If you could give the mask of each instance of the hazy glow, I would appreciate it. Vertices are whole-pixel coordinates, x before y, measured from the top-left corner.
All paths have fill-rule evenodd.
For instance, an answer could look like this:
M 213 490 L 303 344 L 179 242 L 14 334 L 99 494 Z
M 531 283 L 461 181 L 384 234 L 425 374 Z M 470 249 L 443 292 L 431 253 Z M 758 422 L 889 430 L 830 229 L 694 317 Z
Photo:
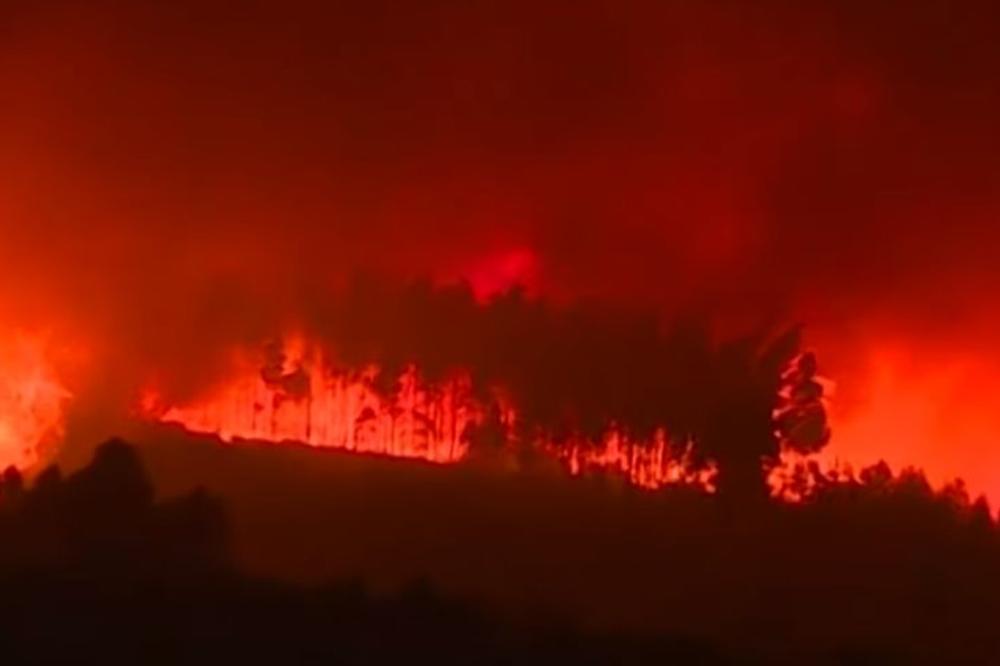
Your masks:
M 857 466 L 884 460 L 896 470 L 909 465 L 924 469 L 932 483 L 939 485 L 961 477 L 973 492 L 996 493 L 1000 488 L 1000 471 L 996 464 L 996 444 L 1000 435 L 1000 395 L 996 390 L 996 366 L 986 356 L 956 350 L 938 351 L 928 346 L 917 347 L 900 343 L 879 345 L 872 349 L 862 370 L 862 376 L 852 382 L 858 387 L 851 395 L 839 394 L 831 403 L 832 443 L 823 456 L 828 463 L 838 460 Z

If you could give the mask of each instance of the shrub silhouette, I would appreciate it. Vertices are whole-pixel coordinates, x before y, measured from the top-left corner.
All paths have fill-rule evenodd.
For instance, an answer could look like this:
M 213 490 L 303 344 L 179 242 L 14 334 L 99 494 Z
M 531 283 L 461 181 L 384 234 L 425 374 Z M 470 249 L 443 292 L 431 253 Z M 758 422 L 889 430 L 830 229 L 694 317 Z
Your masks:
M 104 663 L 316 663 L 379 664 L 418 659 L 439 663 L 723 664 L 728 663 L 995 663 L 1000 643 L 993 625 L 1000 610 L 1000 537 L 985 500 L 971 501 L 959 482 L 935 493 L 919 471 L 907 470 L 897 475 L 881 464 L 846 479 L 812 471 L 811 490 L 799 504 L 773 503 L 736 521 L 720 520 L 719 503 L 702 495 L 684 493 L 638 494 L 623 506 L 660 521 L 662 543 L 640 543 L 621 533 L 623 553 L 607 552 L 608 564 L 642 560 L 644 548 L 655 548 L 663 574 L 632 590 L 635 600 L 663 597 L 668 618 L 702 617 L 702 629 L 663 633 L 623 635 L 576 627 L 571 622 L 497 616 L 485 606 L 447 600 L 427 581 L 390 596 L 371 597 L 359 580 L 308 588 L 246 576 L 230 562 L 227 520 L 222 504 L 204 490 L 157 502 L 136 450 L 119 440 L 100 446 L 90 466 L 65 478 L 54 468 L 44 471 L 28 489 L 16 472 L 7 471 L 0 486 L 0 629 L 5 663 L 100 660 Z M 602 594 L 599 582 L 582 576 L 576 580 L 582 594 Z M 575 552 L 586 557 L 588 533 L 582 528 Z M 428 520 L 426 504 L 417 504 L 414 519 Z M 673 593 L 679 582 L 698 596 Z

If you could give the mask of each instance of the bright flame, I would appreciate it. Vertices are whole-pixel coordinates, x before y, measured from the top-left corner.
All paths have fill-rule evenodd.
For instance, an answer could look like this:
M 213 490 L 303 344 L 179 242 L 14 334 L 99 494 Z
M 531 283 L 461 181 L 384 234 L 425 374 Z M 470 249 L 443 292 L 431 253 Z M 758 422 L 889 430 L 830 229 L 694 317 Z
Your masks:
M 143 400 L 145 413 L 160 411 L 159 420 L 179 424 L 191 431 L 215 434 L 228 443 L 238 439 L 276 442 L 291 441 L 316 446 L 446 463 L 457 461 L 467 453 L 469 428 L 481 419 L 481 412 L 471 399 L 469 380 L 457 377 L 431 389 L 424 384 L 415 368 L 406 369 L 389 395 L 376 389 L 377 368 L 371 367 L 359 372 L 334 372 L 319 350 L 308 351 L 300 340 L 287 345 L 270 366 L 261 371 L 258 359 L 239 358 L 237 375 L 206 399 L 193 405 L 156 410 L 157 398 L 148 394 Z
M 48 349 L 43 340 L 23 334 L 18 334 L 0 341 L 0 468 L 11 466 L 26 469 L 38 464 L 45 456 L 47 447 L 57 441 L 63 435 L 66 399 L 70 396 L 56 376 L 47 353 Z
M 687 454 L 679 459 L 670 455 L 671 444 L 664 429 L 658 429 L 650 442 L 631 439 L 617 429 L 611 429 L 597 446 L 584 442 L 575 442 L 563 447 L 549 447 L 566 462 L 572 475 L 580 474 L 588 469 L 609 470 L 621 474 L 633 484 L 646 489 L 654 490 L 670 484 L 687 483 L 699 485 L 709 490 L 713 490 L 714 469 L 710 468 L 693 471 Z
M 238 352 L 233 377 L 193 404 L 182 406 L 165 405 L 157 392 L 149 391 L 141 398 L 141 410 L 146 416 L 182 426 L 188 431 L 215 435 L 225 442 L 244 440 L 303 443 L 312 446 L 454 464 L 467 456 L 474 428 L 483 424 L 490 410 L 474 397 L 468 377 L 458 376 L 432 386 L 425 383 L 415 367 L 406 368 L 389 391 L 378 389 L 379 368 L 369 367 L 361 371 L 336 371 L 322 353 L 298 338 L 270 350 L 267 358 Z M 534 443 L 536 450 L 558 457 L 575 476 L 593 468 L 617 472 L 636 486 L 652 489 L 679 482 L 697 483 L 710 490 L 712 470 L 692 472 L 687 458 L 671 458 L 668 436 L 661 428 L 649 442 L 635 441 L 613 428 L 597 443 L 578 441 L 560 447 L 544 440 Z M 511 434 L 517 414 L 498 393 L 493 399 L 506 445 L 513 445 Z

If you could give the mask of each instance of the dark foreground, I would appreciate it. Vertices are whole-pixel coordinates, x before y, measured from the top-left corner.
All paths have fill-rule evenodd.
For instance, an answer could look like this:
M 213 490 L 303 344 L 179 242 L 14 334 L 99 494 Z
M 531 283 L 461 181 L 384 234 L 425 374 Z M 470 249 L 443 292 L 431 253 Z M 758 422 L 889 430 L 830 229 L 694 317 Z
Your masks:
M 684 523 L 661 513 L 669 532 L 661 544 L 628 541 L 628 534 L 616 535 L 621 552 L 593 554 L 581 539 L 578 558 L 648 566 L 651 552 L 669 575 L 607 598 L 612 604 L 631 597 L 639 608 L 659 602 L 671 607 L 659 629 L 640 632 L 602 628 L 528 607 L 517 613 L 440 592 L 433 583 L 414 582 L 389 594 L 374 595 L 363 580 L 321 585 L 299 585 L 247 575 L 232 562 L 230 521 L 223 503 L 204 491 L 158 502 L 136 451 L 121 442 L 102 446 L 91 465 L 66 479 L 50 469 L 25 490 L 16 474 L 6 476 L 0 494 L 0 663 L 172 664 L 177 663 L 498 664 L 995 663 L 1000 655 L 1000 539 L 987 509 L 955 494 L 933 494 L 916 478 L 866 477 L 863 483 L 827 489 L 805 506 L 747 508 L 743 514 L 718 511 L 711 498 L 677 495 L 661 502 L 697 519 Z M 575 577 L 580 589 L 596 584 L 583 575 Z M 565 561 L 563 575 L 573 578 L 574 562 Z

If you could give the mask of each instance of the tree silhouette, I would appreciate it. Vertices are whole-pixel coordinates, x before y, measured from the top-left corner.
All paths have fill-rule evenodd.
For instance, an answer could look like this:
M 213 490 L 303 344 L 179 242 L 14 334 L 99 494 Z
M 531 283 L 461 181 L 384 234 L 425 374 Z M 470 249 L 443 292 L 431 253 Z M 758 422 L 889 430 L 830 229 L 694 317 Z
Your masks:
M 707 376 L 703 380 L 707 406 L 700 432 L 693 433 L 693 438 L 701 456 L 715 462 L 718 467 L 717 486 L 721 496 L 741 501 L 767 498 L 768 493 L 766 478 L 768 472 L 778 461 L 783 449 L 807 454 L 818 451 L 828 442 L 829 434 L 822 400 L 823 388 L 815 379 L 817 362 L 811 353 L 801 353 L 801 330 L 793 328 L 771 338 L 762 334 L 751 336 L 723 345 L 712 358 Z

